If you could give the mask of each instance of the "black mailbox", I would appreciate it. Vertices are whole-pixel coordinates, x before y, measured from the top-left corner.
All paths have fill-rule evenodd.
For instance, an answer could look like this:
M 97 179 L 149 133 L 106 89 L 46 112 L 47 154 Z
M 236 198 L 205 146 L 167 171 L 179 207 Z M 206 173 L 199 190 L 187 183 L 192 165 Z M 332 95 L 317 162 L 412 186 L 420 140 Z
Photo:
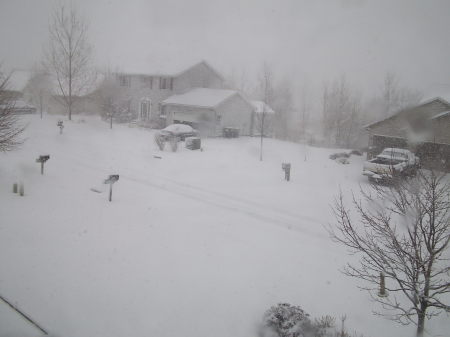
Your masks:
M 103 182 L 106 184 L 112 184 L 119 180 L 119 175 L 111 175 Z
M 40 155 L 42 156 L 38 156 L 40 157 L 36 159 L 36 162 L 40 163 L 44 163 L 51 157 L 48 155 Z
M 109 200 L 111 203 L 112 199 L 112 186 L 115 182 L 119 180 L 119 176 L 118 174 L 116 175 L 109 175 L 109 176 L 104 182 L 104 184 L 108 184 L 110 185 L 109 196 Z

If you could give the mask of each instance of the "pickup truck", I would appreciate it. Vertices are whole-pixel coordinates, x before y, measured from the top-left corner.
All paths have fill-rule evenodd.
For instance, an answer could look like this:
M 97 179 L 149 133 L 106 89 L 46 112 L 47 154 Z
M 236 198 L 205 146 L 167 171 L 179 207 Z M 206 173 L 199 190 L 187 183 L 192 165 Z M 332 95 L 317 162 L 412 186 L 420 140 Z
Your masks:
M 387 148 L 374 158 L 365 162 L 363 166 L 363 175 L 368 176 L 369 180 L 374 181 L 392 180 L 393 178 L 401 176 L 414 176 L 416 173 L 419 166 L 419 158 L 409 150 L 397 148 Z

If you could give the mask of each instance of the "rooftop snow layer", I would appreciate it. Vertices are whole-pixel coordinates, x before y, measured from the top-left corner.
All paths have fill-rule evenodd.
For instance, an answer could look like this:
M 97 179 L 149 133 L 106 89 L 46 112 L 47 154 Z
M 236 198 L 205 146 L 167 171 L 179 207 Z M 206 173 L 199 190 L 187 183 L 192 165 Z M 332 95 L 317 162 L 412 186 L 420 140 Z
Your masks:
M 446 111 L 442 112 L 430 118 L 432 120 L 437 119 L 441 117 L 448 116 L 446 115 L 450 115 L 450 111 Z
M 171 96 L 162 102 L 163 105 L 171 104 L 178 105 L 184 105 L 202 107 L 210 108 L 218 105 L 233 95 L 237 94 L 237 91 L 231 90 L 220 89 L 200 88 L 195 88 L 183 94 L 175 95 Z

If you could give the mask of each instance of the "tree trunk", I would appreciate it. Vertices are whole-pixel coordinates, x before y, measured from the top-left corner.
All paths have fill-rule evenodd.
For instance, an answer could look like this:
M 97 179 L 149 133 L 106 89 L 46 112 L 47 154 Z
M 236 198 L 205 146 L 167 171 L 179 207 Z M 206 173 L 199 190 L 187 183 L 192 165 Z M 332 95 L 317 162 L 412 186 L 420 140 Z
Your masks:
M 418 315 L 418 321 L 416 335 L 418 337 L 422 337 L 424 334 L 425 316 L 425 312 L 424 311 L 420 311 Z
M 39 96 L 40 113 L 40 117 L 42 120 L 43 116 L 43 98 L 41 93 Z
M 111 113 L 110 118 L 110 129 L 112 129 L 113 123 L 113 116 Z
M 261 131 L 260 146 L 260 161 L 263 161 L 263 146 L 264 128 L 265 116 L 265 112 L 263 111 L 262 115 L 261 128 L 260 133 Z
M 69 88 L 68 100 L 69 102 L 69 118 L 67 119 L 71 120 L 72 110 L 72 56 L 69 56 L 69 84 L 68 82 Z M 72 48 L 71 41 L 69 38 L 69 50 L 72 51 Z

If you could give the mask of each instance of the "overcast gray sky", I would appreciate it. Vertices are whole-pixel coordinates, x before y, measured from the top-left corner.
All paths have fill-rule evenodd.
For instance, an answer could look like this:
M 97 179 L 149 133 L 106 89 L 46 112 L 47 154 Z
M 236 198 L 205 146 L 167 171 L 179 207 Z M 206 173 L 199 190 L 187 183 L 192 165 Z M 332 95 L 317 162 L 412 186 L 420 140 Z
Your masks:
M 91 41 L 95 48 L 95 64 L 118 66 L 127 69 L 144 69 L 147 62 L 162 60 L 173 62 L 206 60 L 223 72 L 236 68 L 246 69 L 252 74 L 265 60 L 281 73 L 287 73 L 298 82 L 306 79 L 317 84 L 345 73 L 348 79 L 365 91 L 375 90 L 379 86 L 386 71 L 395 71 L 404 84 L 425 90 L 433 85 L 450 82 L 450 0 L 376 0 L 372 1 L 356 0 L 317 1 L 313 0 L 101 0 L 79 0 L 74 2 L 79 10 L 89 20 Z M 55 1 L 45 0 L 0 0 L 0 58 L 9 67 L 27 67 L 40 58 L 47 36 L 48 16 Z

